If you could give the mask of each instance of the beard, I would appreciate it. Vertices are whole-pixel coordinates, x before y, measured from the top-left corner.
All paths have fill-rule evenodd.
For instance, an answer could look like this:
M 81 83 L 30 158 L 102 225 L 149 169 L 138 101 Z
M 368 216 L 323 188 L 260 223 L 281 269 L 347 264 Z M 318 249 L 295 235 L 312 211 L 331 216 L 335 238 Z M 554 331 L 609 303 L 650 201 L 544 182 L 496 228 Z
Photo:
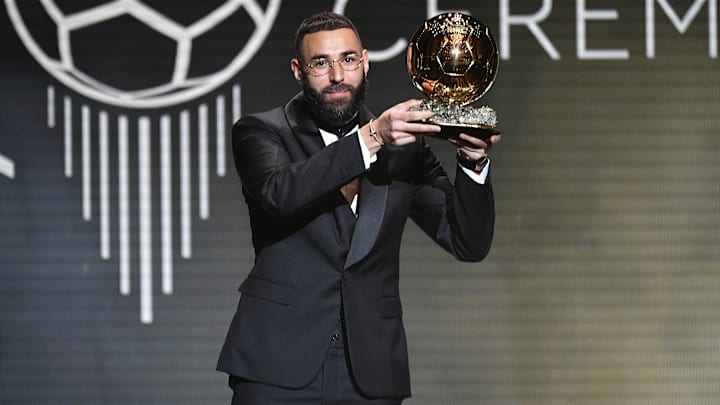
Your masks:
M 313 114 L 323 123 L 331 127 L 341 127 L 352 121 L 357 115 L 360 107 L 364 101 L 368 85 L 367 77 L 363 75 L 362 82 L 356 87 L 343 83 L 334 84 L 326 87 L 320 91 L 316 91 L 310 84 L 306 75 L 303 74 L 302 81 L 303 94 L 305 99 L 308 103 Z M 350 99 L 343 99 L 330 101 L 326 101 L 324 96 L 332 92 L 338 91 L 350 91 Z

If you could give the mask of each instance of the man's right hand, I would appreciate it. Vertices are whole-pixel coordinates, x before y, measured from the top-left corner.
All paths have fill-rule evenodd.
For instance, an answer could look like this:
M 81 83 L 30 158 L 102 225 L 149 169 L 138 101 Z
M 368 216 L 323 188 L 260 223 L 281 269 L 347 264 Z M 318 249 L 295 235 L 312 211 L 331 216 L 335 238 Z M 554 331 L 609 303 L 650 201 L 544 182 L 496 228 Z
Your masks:
M 384 144 L 400 146 L 406 145 L 415 142 L 418 135 L 433 134 L 439 133 L 441 129 L 438 125 L 423 123 L 423 121 L 433 116 L 431 111 L 409 111 L 410 108 L 421 103 L 421 100 L 411 99 L 398 104 L 384 111 L 377 119 L 373 120 L 373 127 Z M 369 127 L 365 132 L 369 134 Z

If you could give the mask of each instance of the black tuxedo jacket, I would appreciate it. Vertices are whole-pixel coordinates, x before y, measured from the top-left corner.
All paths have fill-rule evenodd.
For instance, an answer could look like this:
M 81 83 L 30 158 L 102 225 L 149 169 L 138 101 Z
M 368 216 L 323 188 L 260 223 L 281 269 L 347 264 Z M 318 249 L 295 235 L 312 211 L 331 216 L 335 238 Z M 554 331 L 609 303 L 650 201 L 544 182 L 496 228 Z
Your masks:
M 298 95 L 284 107 L 241 118 L 233 128 L 232 147 L 249 212 L 256 258 L 253 267 L 239 289 L 242 294 L 217 365 L 218 370 L 248 379 L 290 388 L 299 388 L 309 383 L 320 370 L 341 311 L 344 317 L 351 368 L 361 392 L 372 397 L 406 397 L 410 395 L 409 371 L 399 289 L 399 250 L 406 219 L 411 218 L 436 242 L 459 260 L 480 261 L 488 254 L 495 222 L 491 184 L 476 184 L 459 169 L 453 186 L 435 155 L 420 136 L 415 144 L 403 147 L 384 146 L 369 170 L 365 170 L 357 131 L 326 147 L 302 97 Z M 357 221 L 338 189 L 356 176 L 362 176 Z M 361 126 L 372 117 L 364 107 L 360 114 Z

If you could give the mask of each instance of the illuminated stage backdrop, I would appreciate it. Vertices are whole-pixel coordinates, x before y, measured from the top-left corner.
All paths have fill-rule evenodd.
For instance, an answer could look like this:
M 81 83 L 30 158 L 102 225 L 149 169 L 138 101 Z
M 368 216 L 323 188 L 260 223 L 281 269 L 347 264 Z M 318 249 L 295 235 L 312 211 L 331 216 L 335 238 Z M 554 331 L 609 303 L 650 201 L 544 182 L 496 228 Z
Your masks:
M 239 116 L 277 106 L 299 91 L 289 69 L 294 31 L 302 17 L 321 10 L 340 11 L 354 20 L 371 55 L 369 104 L 376 113 L 407 98 L 423 96 L 412 87 L 405 65 L 405 47 L 415 28 L 425 19 L 442 11 L 459 10 L 472 14 L 491 28 L 501 50 L 496 84 L 481 101 L 497 110 L 504 140 L 493 150 L 492 173 L 497 205 L 495 240 L 490 256 L 480 264 L 457 263 L 410 224 L 403 243 L 401 287 L 411 360 L 413 395 L 407 404 L 714 403 L 720 401 L 720 150 L 717 0 L 620 0 L 366 1 L 28 1 L 4 0 L 0 36 L 0 403 L 220 404 L 230 402 L 224 376 L 214 371 L 216 358 L 239 296 L 236 290 L 253 261 L 248 217 L 228 146 L 229 128 Z M 454 166 L 453 147 L 433 139 L 431 144 L 448 168 Z

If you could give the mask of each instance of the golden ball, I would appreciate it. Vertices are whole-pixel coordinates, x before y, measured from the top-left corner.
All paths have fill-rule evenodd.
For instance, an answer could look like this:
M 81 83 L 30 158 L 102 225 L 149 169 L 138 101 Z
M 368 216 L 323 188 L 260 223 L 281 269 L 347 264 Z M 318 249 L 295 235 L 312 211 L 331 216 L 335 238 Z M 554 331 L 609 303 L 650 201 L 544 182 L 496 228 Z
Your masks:
M 416 31 L 408 47 L 407 54 L 408 71 L 415 86 L 433 100 L 464 105 L 472 103 L 482 97 L 491 87 L 496 76 L 499 58 L 497 46 L 488 27 L 474 17 L 460 13 L 444 13 L 425 21 Z

